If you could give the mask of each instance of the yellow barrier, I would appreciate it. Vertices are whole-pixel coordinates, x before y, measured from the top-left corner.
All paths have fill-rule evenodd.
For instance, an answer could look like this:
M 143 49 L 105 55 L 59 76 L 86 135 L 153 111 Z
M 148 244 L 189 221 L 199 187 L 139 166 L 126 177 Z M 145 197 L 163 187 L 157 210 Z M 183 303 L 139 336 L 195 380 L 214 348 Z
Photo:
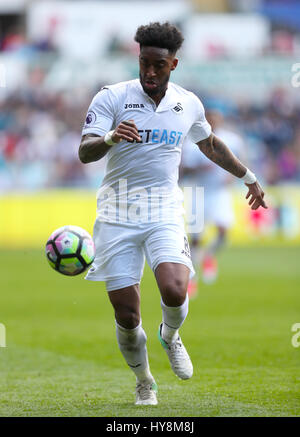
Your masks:
M 266 246 L 283 245 L 288 246 L 300 244 L 300 186 L 280 186 L 276 187 L 265 187 L 266 194 L 265 199 L 269 209 L 260 208 L 255 211 L 251 210 L 245 197 L 248 189 L 237 189 L 233 190 L 233 204 L 235 216 L 235 224 L 229 232 L 229 240 L 232 245 L 245 245 Z M 210 225 L 207 234 L 212 234 L 212 227 Z
M 91 233 L 96 215 L 96 197 L 95 192 L 71 190 L 62 190 L 60 191 L 48 191 L 32 194 L 17 194 L 0 197 L 0 246 L 15 248 L 24 247 L 44 247 L 45 244 L 52 231 L 64 225 L 77 225 L 82 227 Z
M 92 233 L 93 226 L 96 215 L 96 191 L 64 190 L 57 190 L 26 194 L 12 194 L 0 196 L 0 246 L 14 248 L 44 247 L 46 241 L 52 231 L 61 226 L 71 224 L 80 226 Z M 234 207 L 236 219 L 234 227 L 230 231 L 229 239 L 232 245 L 298 245 L 300 241 L 300 187 L 271 187 L 266 190 L 269 209 L 264 211 L 261 207 L 257 212 L 251 211 L 245 199 L 246 189 L 233 192 Z M 214 231 L 211 226 L 205 231 L 208 239 Z

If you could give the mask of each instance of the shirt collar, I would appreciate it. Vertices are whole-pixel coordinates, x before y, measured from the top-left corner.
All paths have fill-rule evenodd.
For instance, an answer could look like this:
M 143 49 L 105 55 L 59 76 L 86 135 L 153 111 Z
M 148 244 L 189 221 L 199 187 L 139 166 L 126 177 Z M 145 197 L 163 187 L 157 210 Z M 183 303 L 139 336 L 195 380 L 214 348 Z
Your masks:
M 157 108 L 157 112 L 159 112 L 168 109 L 173 106 L 173 105 L 177 103 L 175 102 L 174 95 L 172 97 L 172 92 L 170 89 L 170 82 L 164 96 L 160 102 Z M 137 88 L 141 93 L 147 101 L 152 102 L 150 103 L 155 104 L 154 100 L 144 91 L 139 79 L 136 79 Z

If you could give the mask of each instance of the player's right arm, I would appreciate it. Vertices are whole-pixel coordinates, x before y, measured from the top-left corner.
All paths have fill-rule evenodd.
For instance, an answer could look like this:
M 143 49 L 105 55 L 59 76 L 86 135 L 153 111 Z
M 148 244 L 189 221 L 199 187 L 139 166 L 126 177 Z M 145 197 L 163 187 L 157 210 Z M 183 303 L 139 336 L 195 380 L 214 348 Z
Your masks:
M 79 148 L 79 158 L 82 163 L 88 163 L 100 160 L 108 151 L 113 145 L 105 143 L 105 135 L 101 136 L 91 133 L 82 136 L 82 139 Z M 135 140 L 140 141 L 141 139 L 139 135 L 138 130 L 133 120 L 127 120 L 121 122 L 111 133 L 110 137 L 112 142 L 116 144 L 123 140 L 130 142 Z
M 99 136 L 95 134 L 87 134 L 82 136 L 81 142 L 79 148 L 79 158 L 82 163 L 87 163 L 97 161 L 104 157 L 107 152 L 111 146 L 107 145 L 104 141 L 104 136 Z

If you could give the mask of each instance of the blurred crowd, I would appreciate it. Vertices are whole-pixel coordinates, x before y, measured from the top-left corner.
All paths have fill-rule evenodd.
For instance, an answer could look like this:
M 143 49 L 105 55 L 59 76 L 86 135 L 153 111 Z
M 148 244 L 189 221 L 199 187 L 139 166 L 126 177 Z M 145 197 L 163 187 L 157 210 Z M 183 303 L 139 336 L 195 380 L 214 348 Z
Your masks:
M 83 187 L 96 186 L 101 179 L 103 172 L 103 162 L 88 167 L 78 161 L 78 148 L 81 137 L 81 131 L 88 106 L 94 93 L 89 90 L 75 89 L 70 93 L 56 93 L 47 91 L 43 86 L 44 72 L 36 69 L 32 74 L 28 85 L 5 98 L 0 104 L 0 191 L 15 190 L 25 190 L 62 187 Z
M 300 183 L 300 101 L 294 100 L 293 95 L 282 88 L 276 88 L 272 92 L 268 99 L 260 105 L 248 102 L 242 103 L 235 105 L 231 102 L 233 106 L 228 110 L 223 108 L 224 122 L 225 127 L 240 134 L 244 142 L 249 165 L 256 173 L 265 184 L 274 185 L 285 183 Z M 223 105 L 219 105 L 221 112 Z M 226 102 L 225 108 L 230 103 Z M 209 108 L 209 103 L 205 106 Z
M 78 158 L 78 148 L 81 137 L 81 131 L 89 104 L 93 96 L 102 84 L 96 89 L 72 89 L 72 91 L 55 93 L 47 90 L 43 85 L 44 72 L 36 68 L 32 73 L 26 87 L 8 96 L 0 103 L 0 189 L 3 193 L 8 190 L 25 190 L 62 187 L 97 187 L 103 178 L 104 161 L 88 165 L 81 164 Z M 246 102 L 229 107 L 229 102 L 223 103 L 199 94 L 207 108 L 217 107 L 223 112 L 225 126 L 241 135 L 245 143 L 248 157 L 248 165 L 266 184 L 293 183 L 300 183 L 300 106 L 291 100 L 284 90 L 276 89 L 266 103 L 261 107 Z
M 55 91 L 48 88 L 46 82 L 46 70 L 40 67 L 33 67 L 26 82 L 13 92 L 0 97 L 0 192 L 11 190 L 33 190 L 60 187 L 97 187 L 102 180 L 104 169 L 104 161 L 88 165 L 81 164 L 78 158 L 78 148 L 81 137 L 81 131 L 89 104 L 93 96 L 103 84 L 99 83 L 94 89 L 75 86 L 67 91 Z M 192 90 L 201 98 L 206 108 L 214 107 L 221 111 L 224 117 L 224 127 L 236 132 L 243 138 L 247 152 L 248 165 L 260 178 L 265 184 L 300 183 L 300 100 L 295 100 L 286 90 L 279 88 L 274 89 L 263 103 L 255 104 L 250 100 L 241 102 L 231 101 L 222 102 L 217 100 L 218 96 L 206 96 L 200 88 Z M 58 49 L 55 45 L 54 31 L 57 24 L 54 18 L 50 23 L 49 30 L 46 39 L 33 42 L 28 39 L 22 28 L 11 27 L 0 36 L 0 53 L 17 53 L 31 60 L 30 54 L 52 53 L 55 58 L 59 58 Z M 271 51 L 284 56 L 293 53 L 299 32 L 273 27 L 270 42 Z M 113 34 L 107 50 L 109 54 L 133 54 L 135 47 L 126 47 L 117 36 Z M 201 85 L 201 75 L 199 75 L 199 88 Z M 293 89 L 294 94 L 299 90 Z

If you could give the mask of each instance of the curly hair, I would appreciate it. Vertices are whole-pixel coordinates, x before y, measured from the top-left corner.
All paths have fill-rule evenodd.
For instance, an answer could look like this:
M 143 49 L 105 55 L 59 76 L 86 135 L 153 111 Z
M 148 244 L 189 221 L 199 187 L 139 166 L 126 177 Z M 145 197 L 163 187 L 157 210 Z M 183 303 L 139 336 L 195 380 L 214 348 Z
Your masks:
M 151 24 L 139 26 L 134 37 L 135 41 L 139 43 L 140 47 L 147 46 L 162 48 L 166 48 L 170 53 L 175 54 L 182 44 L 184 40 L 183 36 L 181 32 L 176 26 L 171 24 L 168 22 L 162 23 L 156 22 L 152 22 Z

